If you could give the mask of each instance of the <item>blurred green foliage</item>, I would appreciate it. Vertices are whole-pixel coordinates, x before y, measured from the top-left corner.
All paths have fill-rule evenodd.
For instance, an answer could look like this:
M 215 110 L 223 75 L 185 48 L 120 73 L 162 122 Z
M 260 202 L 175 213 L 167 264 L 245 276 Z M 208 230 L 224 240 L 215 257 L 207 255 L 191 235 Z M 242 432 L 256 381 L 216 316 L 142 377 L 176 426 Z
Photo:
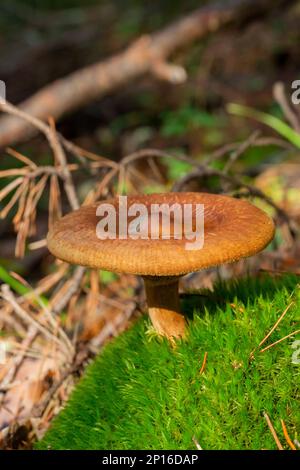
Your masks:
M 220 127 L 223 121 L 217 116 L 191 105 L 186 105 L 176 110 L 166 111 L 162 113 L 162 119 L 161 132 L 163 136 L 167 137 L 186 134 L 188 131 L 201 128 L 210 129 Z

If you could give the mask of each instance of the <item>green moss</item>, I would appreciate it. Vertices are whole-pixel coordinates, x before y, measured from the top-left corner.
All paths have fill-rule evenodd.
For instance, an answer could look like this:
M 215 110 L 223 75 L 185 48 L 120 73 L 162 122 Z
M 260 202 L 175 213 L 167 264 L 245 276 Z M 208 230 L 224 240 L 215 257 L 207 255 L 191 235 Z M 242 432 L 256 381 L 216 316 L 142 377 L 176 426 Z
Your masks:
M 300 364 L 292 364 L 292 347 L 295 336 L 262 353 L 256 353 L 254 361 L 249 361 L 249 355 L 274 324 L 287 305 L 294 299 L 294 304 L 266 344 L 270 344 L 299 328 L 300 316 L 299 290 L 296 277 L 289 276 L 275 281 L 268 277 L 257 280 L 249 279 L 227 286 L 219 284 L 213 294 L 193 295 L 185 302 L 185 311 L 194 310 L 194 319 L 191 325 L 188 340 L 173 348 L 165 341 L 146 334 L 150 324 L 146 318 L 142 319 L 130 330 L 109 344 L 89 368 L 73 394 L 66 407 L 54 421 L 49 431 L 37 447 L 43 449 L 194 449 L 193 436 L 197 438 L 204 449 L 276 449 L 275 444 L 263 416 L 264 410 L 268 413 L 282 442 L 285 443 L 280 424 L 280 418 L 284 419 L 292 439 L 296 437 L 300 430 L 299 387 Z M 199 372 L 206 350 L 208 354 L 205 371 L 201 376 Z

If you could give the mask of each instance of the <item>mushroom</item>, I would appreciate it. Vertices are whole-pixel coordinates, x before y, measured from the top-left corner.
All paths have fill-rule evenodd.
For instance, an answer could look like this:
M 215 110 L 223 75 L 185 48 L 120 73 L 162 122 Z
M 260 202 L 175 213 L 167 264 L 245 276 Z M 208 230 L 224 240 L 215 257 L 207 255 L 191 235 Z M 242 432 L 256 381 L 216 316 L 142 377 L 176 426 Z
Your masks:
M 66 215 L 55 223 L 48 234 L 47 241 L 50 252 L 58 258 L 70 263 L 120 273 L 128 273 L 143 276 L 150 318 L 157 332 L 169 338 L 185 337 L 186 323 L 184 315 L 180 311 L 178 284 L 180 276 L 196 271 L 234 261 L 253 255 L 265 248 L 274 236 L 274 223 L 263 211 L 246 201 L 222 195 L 203 193 L 166 193 L 159 194 L 127 196 L 126 205 L 132 209 L 126 213 L 120 201 L 124 196 L 100 202 L 90 206 L 83 206 L 79 209 Z M 116 238 L 108 231 L 112 228 L 107 225 L 106 239 L 99 239 L 97 232 L 100 214 L 107 214 L 109 206 L 114 209 L 116 220 L 111 226 L 116 229 Z M 179 232 L 185 221 L 175 217 L 175 209 L 191 207 L 189 229 Z M 158 212 L 166 210 L 166 206 L 174 209 L 169 211 L 170 219 L 168 228 L 163 216 Z M 201 244 L 200 231 L 204 237 L 203 246 L 193 246 L 191 241 L 193 236 Z M 204 225 L 200 223 L 196 212 L 204 208 Z M 147 209 L 146 214 L 135 209 L 141 205 Z M 149 228 L 154 228 L 154 235 L 150 232 Z

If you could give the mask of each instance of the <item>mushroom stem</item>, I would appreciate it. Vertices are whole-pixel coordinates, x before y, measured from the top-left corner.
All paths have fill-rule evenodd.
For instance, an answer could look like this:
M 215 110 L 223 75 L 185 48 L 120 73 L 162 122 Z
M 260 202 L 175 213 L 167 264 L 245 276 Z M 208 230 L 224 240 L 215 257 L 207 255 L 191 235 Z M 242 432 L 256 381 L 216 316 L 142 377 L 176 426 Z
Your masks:
M 186 324 L 184 316 L 180 312 L 180 303 L 178 290 L 179 278 L 177 277 L 152 277 L 146 276 L 143 277 L 145 286 L 149 315 L 156 331 L 160 334 L 169 338 L 183 338 L 185 335 L 185 328 Z

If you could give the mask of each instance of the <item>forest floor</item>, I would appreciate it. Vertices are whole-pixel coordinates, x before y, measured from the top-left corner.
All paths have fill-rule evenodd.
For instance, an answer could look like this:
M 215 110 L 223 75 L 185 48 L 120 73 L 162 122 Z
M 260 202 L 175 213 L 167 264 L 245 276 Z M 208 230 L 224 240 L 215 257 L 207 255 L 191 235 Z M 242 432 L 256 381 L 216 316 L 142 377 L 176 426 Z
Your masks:
M 43 449 L 194 449 L 197 441 L 205 450 L 230 449 L 276 449 L 277 445 L 268 426 L 268 416 L 277 433 L 279 442 L 283 448 L 290 449 L 289 443 L 299 439 L 300 414 L 299 403 L 299 367 L 295 339 L 291 337 L 281 340 L 300 327 L 300 301 L 299 279 L 295 276 L 281 276 L 274 279 L 264 275 L 257 279 L 249 279 L 227 284 L 218 284 L 213 292 L 205 291 L 192 295 L 184 301 L 186 312 L 194 313 L 187 340 L 172 347 L 167 341 L 157 338 L 147 320 L 141 319 L 128 331 L 106 346 L 103 352 L 87 370 L 65 408 L 54 421 L 49 431 L 37 447 Z M 266 338 L 281 314 L 287 312 L 271 335 Z M 285 427 L 291 440 L 286 440 Z

